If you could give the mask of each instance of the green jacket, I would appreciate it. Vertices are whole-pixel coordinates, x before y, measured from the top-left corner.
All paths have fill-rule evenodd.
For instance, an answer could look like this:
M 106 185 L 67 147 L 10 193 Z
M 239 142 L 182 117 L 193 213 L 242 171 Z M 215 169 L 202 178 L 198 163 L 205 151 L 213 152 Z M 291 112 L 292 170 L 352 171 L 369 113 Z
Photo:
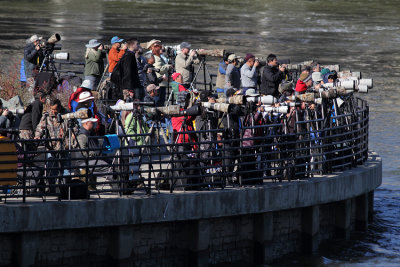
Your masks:
M 140 121 L 138 124 L 137 121 L 136 117 L 134 117 L 132 112 L 128 114 L 125 120 L 125 131 L 127 135 L 143 134 L 147 134 L 149 130 L 149 129 L 146 123 L 141 119 L 139 119 Z M 144 144 L 144 140 L 146 139 L 146 136 L 132 136 L 134 137 L 130 137 L 130 139 L 136 141 L 136 145 L 140 146 Z
M 88 53 L 88 55 L 85 59 L 85 70 L 84 75 L 87 76 L 93 75 L 96 76 L 100 76 L 103 74 L 104 70 L 104 63 L 103 59 L 104 55 L 101 50 L 96 50 L 98 51 L 92 52 L 92 51 Z

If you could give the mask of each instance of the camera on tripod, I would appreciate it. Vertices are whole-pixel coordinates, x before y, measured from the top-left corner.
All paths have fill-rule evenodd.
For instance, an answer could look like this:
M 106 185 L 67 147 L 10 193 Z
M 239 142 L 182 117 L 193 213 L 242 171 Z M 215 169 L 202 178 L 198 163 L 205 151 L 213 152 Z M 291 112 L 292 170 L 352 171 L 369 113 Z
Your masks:
M 93 115 L 90 109 L 82 109 L 75 112 L 64 114 L 57 113 L 57 121 L 60 123 L 64 121 L 64 120 L 81 119 L 86 119 L 92 117 Z M 47 114 L 48 116 L 48 113 Z
M 264 110 L 264 112 L 280 113 L 285 114 L 289 113 L 290 107 L 291 106 L 280 106 L 276 107 L 272 106 L 263 105 L 261 106 Z
M 9 113 L 10 113 L 15 116 L 18 115 L 23 115 L 25 111 L 24 108 L 9 109 L 6 107 L 2 108 L 5 110 L 7 109 Z
M 69 58 L 69 53 L 66 52 L 53 54 L 54 49 L 55 50 L 61 50 L 62 46 L 55 44 L 61 40 L 61 36 L 57 33 L 55 33 L 49 38 L 47 40 L 42 46 L 44 50 L 44 57 L 43 61 L 39 70 L 39 72 L 42 72 L 46 67 L 46 70 L 51 70 L 56 73 L 57 81 L 59 80 L 59 76 L 57 72 L 57 70 L 54 64 L 54 60 L 68 60 Z

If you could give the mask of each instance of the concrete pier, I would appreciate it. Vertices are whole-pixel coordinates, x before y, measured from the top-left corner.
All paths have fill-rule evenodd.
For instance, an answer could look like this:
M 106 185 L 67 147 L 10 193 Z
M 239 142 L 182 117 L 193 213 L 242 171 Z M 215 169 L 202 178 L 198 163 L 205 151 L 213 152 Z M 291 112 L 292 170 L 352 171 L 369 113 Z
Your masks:
M 346 171 L 299 181 L 276 183 L 271 182 L 261 186 L 219 189 L 197 192 L 165 193 L 148 196 L 133 196 L 109 199 L 97 199 L 41 203 L 9 204 L 0 205 L 0 231 L 1 241 L 0 266 L 155 266 L 159 265 L 174 266 L 204 266 L 229 262 L 242 262 L 263 264 L 292 252 L 312 253 L 316 251 L 321 241 L 333 238 L 348 238 L 351 231 L 366 229 L 372 217 L 373 205 L 373 191 L 382 183 L 382 166 L 380 157 L 371 151 L 368 161 L 362 166 Z

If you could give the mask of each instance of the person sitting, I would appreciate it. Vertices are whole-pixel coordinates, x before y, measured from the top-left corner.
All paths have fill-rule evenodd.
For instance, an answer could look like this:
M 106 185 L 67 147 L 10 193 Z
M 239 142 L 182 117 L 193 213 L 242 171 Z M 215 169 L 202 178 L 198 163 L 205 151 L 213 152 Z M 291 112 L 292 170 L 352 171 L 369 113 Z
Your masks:
M 245 63 L 241 68 L 241 72 L 240 70 L 241 76 L 241 83 L 243 88 L 242 93 L 245 94 L 248 89 L 257 89 L 257 68 L 260 64 L 258 60 L 256 60 L 254 55 L 250 53 L 247 53 L 245 59 Z
M 94 98 L 90 91 L 84 91 L 79 94 L 78 103 L 78 104 L 75 109 L 70 111 L 74 112 L 83 109 L 89 109 L 91 114 L 90 114 L 92 118 L 96 118 L 97 119 L 97 123 L 95 125 L 95 133 L 98 135 L 102 135 L 104 130 L 101 122 L 101 118 L 96 105 L 94 101 Z M 82 120 L 78 119 L 80 125 L 81 125 L 81 121 Z
M 156 103 L 157 101 L 158 92 L 159 86 L 157 86 L 154 84 L 149 84 L 146 88 L 147 95 L 145 96 L 144 101 L 145 102 L 152 102 Z
M 154 54 L 148 53 L 145 56 L 147 63 L 144 67 L 143 71 L 146 73 L 146 77 L 144 85 L 146 86 L 150 84 L 154 84 L 158 86 L 164 79 L 165 81 L 165 77 L 161 76 L 162 77 L 157 77 L 156 70 L 154 66 L 152 65 L 155 63 L 155 59 L 153 55 Z
M 77 168 L 76 172 L 81 175 L 85 173 L 88 179 L 89 183 L 89 189 L 96 189 L 95 183 L 99 174 L 107 180 L 112 179 L 112 175 L 109 174 L 111 166 L 110 163 L 106 161 L 110 158 L 105 158 L 99 159 L 99 157 L 103 152 L 103 148 L 100 144 L 98 139 L 92 137 L 95 129 L 95 124 L 98 120 L 95 118 L 90 118 L 82 120 L 82 126 L 78 132 L 74 146 L 74 147 L 80 150 L 74 153 L 72 165 Z M 87 174 L 86 170 L 90 171 Z
M 172 74 L 172 78 L 173 82 L 171 82 L 172 92 L 173 90 L 175 98 L 177 101 L 178 97 L 178 93 L 183 91 L 187 91 L 187 89 L 183 84 L 183 78 L 181 74 L 176 72 Z
M 310 88 L 311 87 L 313 83 L 312 79 L 312 75 L 308 74 L 308 76 L 306 73 L 302 73 L 297 81 L 295 89 L 297 95 L 298 94 L 302 94 L 306 92 L 308 88 Z
M 94 157 L 100 155 L 101 151 L 99 149 L 101 148 L 99 143 L 97 139 L 95 138 L 89 138 L 94 132 L 95 123 L 97 122 L 97 118 L 86 118 L 88 119 L 83 119 L 81 122 L 81 126 L 77 135 L 77 142 L 75 146 L 77 148 L 81 149 L 80 153 L 84 156 L 87 157 Z
M 68 102 L 68 108 L 73 112 L 75 112 L 78 104 L 79 99 L 79 95 L 83 92 L 87 92 L 86 91 L 91 93 L 91 91 L 93 88 L 93 82 L 90 80 L 84 80 L 79 88 L 74 92 L 71 95 Z
M 238 63 L 237 59 L 238 59 L 235 54 L 231 54 L 228 58 L 228 65 L 226 70 L 225 83 L 225 91 L 231 88 L 235 88 L 233 89 L 238 90 L 240 89 L 241 81 L 240 72 L 238 68 L 236 66 Z
M 112 46 L 108 54 L 108 58 L 109 64 L 108 71 L 110 74 L 114 71 L 113 70 L 118 62 L 123 56 L 124 55 L 127 48 L 126 43 L 124 43 L 124 39 L 120 39 L 118 36 L 114 36 L 111 40 L 111 44 Z

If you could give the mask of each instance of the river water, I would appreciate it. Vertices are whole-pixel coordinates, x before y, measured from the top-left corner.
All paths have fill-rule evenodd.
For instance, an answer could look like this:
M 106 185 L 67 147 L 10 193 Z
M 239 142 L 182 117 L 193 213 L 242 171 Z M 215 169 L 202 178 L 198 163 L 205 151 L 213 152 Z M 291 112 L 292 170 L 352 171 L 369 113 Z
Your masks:
M 400 215 L 399 211 L 400 197 L 400 147 L 398 135 L 400 131 L 400 84 L 400 2 L 395 0 L 345 0 L 332 1 L 306 0 L 254 0 L 250 2 L 234 0 L 227 1 L 161 0 L 123 1 L 104 0 L 100 1 L 84 0 L 42 0 L 16 1 L 0 1 L 0 58 L 2 66 L 10 66 L 21 59 L 25 40 L 34 33 L 47 37 L 56 32 L 62 36 L 63 49 L 71 52 L 71 60 L 82 62 L 86 43 L 93 37 L 107 44 L 114 34 L 124 38 L 137 37 L 142 43 L 156 38 L 168 44 L 178 44 L 182 41 L 188 41 L 196 48 L 210 49 L 215 48 L 224 49 L 243 55 L 248 52 L 265 58 L 270 52 L 294 62 L 315 59 L 325 64 L 339 64 L 345 68 L 362 72 L 364 77 L 374 78 L 374 89 L 361 97 L 369 101 L 370 109 L 370 125 L 369 148 L 379 153 L 383 160 L 383 185 L 375 192 L 375 218 L 366 234 L 354 235 L 351 240 L 333 243 L 323 247 L 318 255 L 308 257 L 294 256 L 273 264 L 280 266 L 400 266 Z M 208 58 L 211 71 L 215 72 L 216 59 Z

